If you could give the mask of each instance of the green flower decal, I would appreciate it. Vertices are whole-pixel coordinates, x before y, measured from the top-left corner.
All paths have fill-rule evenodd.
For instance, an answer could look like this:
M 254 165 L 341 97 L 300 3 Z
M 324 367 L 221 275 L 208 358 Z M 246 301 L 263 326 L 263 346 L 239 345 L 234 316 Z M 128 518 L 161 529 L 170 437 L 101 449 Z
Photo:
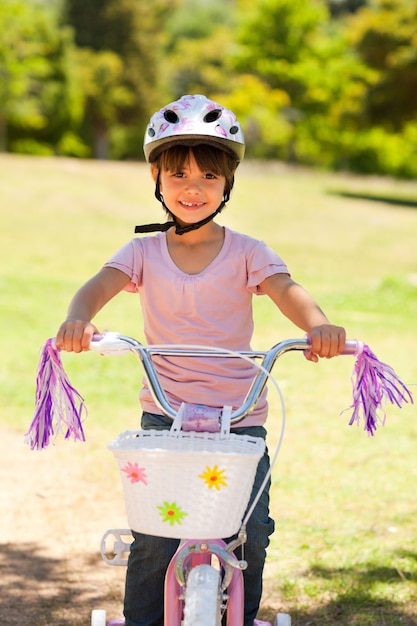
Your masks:
M 168 522 L 172 526 L 176 523 L 181 525 L 183 518 L 189 514 L 183 511 L 175 502 L 169 503 L 165 501 L 162 506 L 158 506 L 160 513 L 163 522 Z

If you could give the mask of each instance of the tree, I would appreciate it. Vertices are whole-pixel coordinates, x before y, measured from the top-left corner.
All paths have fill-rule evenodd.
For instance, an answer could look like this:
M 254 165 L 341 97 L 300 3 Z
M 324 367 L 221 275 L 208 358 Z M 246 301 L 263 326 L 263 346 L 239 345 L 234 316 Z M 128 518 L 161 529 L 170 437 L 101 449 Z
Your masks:
M 265 75 L 269 75 L 271 81 L 279 81 L 285 78 L 291 63 L 297 62 L 310 46 L 317 30 L 318 26 L 328 19 L 328 12 L 324 3 L 319 0 L 261 0 L 249 9 L 240 11 L 242 16 L 237 36 L 237 41 L 240 47 L 239 56 L 240 64 L 251 67 L 253 71 Z M 240 0 L 245 8 L 247 0 Z
M 41 150 L 51 153 L 58 148 L 61 141 L 75 130 L 82 113 L 81 105 L 82 101 L 73 72 L 73 49 L 70 30 L 59 28 L 59 17 L 54 9 L 35 3 L 29 3 L 22 0 L 3 0 L 0 9 L 0 26 L 2 33 L 0 45 L 0 74 L 2 78 L 0 85 L 0 134 L 2 147 L 26 151 Z M 73 146 L 77 144 L 77 137 L 73 134 Z
M 144 127 L 150 114 L 160 102 L 158 95 L 160 79 L 158 69 L 159 40 L 161 36 L 162 26 L 168 10 L 174 4 L 168 0 L 154 0 L 150 2 L 140 2 L 131 0 L 65 0 L 65 19 L 74 28 L 76 45 L 80 48 L 88 49 L 91 63 L 97 67 L 100 63 L 100 58 L 93 62 L 93 54 L 113 52 L 113 61 L 118 57 L 120 63 L 119 70 L 112 75 L 113 87 L 113 94 L 118 93 L 111 117 L 104 113 L 100 100 L 103 93 L 97 95 L 95 104 L 93 92 L 89 92 L 89 109 L 94 111 L 93 117 L 87 115 L 87 120 L 93 124 L 91 135 L 99 128 L 99 137 L 94 138 L 96 146 L 99 138 L 102 146 L 105 134 L 110 132 L 116 123 L 132 127 L 136 129 Z
M 165 50 L 169 52 L 176 47 L 178 43 L 184 40 L 191 40 L 195 41 L 208 39 L 219 26 L 229 28 L 233 26 L 235 22 L 235 4 L 234 0 L 202 0 L 179 0 L 177 4 L 176 10 L 172 11 L 169 20 L 166 24 L 166 41 Z
M 273 89 L 267 84 L 255 76 L 248 74 L 241 74 L 228 83 L 229 92 L 213 92 L 212 97 L 234 111 L 244 130 L 247 155 L 252 158 L 276 158 L 285 159 L 288 155 L 288 148 L 291 144 L 293 137 L 293 127 L 285 115 L 279 115 L 289 104 L 289 97 L 283 90 Z
M 328 104 L 329 94 L 323 82 L 323 67 L 331 53 L 328 49 L 328 40 L 323 35 L 323 28 L 329 21 L 329 14 L 324 3 L 317 0 L 263 0 L 251 9 L 245 5 L 248 0 L 240 0 L 246 9 L 240 24 L 237 38 L 239 46 L 235 61 L 236 69 L 240 72 L 254 75 L 271 89 L 286 94 L 287 106 L 276 105 L 275 115 L 281 119 L 281 126 L 291 127 L 292 131 L 277 136 L 276 156 L 284 154 L 289 160 L 297 160 L 297 129 L 307 115 L 322 114 Z
M 347 13 L 355 13 L 359 9 L 367 4 L 367 0 L 326 0 L 332 17 L 339 17 Z
M 235 0 L 179 0 L 177 8 L 166 23 L 163 50 L 164 61 L 161 65 L 161 76 L 166 93 L 173 97 L 177 97 L 187 93 L 202 93 L 209 95 L 229 83 L 233 70 L 230 64 L 231 52 L 234 46 L 233 35 Z
M 110 51 L 95 52 L 88 48 L 79 48 L 77 54 L 78 74 L 83 93 L 84 103 L 84 123 L 87 128 L 86 135 L 93 147 L 93 155 L 100 159 L 108 159 L 109 151 L 109 137 L 108 130 L 117 120 L 119 111 L 131 104 L 134 99 L 134 93 L 122 82 L 123 66 L 122 61 L 118 55 Z
M 376 71 L 364 63 L 351 45 L 348 32 L 345 27 L 347 18 L 340 20 L 332 20 L 325 3 L 318 0 L 262 0 L 256 7 L 246 13 L 239 32 L 240 49 L 237 59 L 237 69 L 254 74 L 273 89 L 282 91 L 288 95 L 288 105 L 276 109 L 276 115 L 285 120 L 293 130 L 277 136 L 276 156 L 284 155 L 288 160 L 336 168 L 350 166 L 357 141 L 357 134 L 361 129 L 360 120 L 369 88 L 378 80 Z
M 362 115 L 362 121 L 364 126 L 379 125 L 390 131 L 399 132 L 408 123 L 416 119 L 417 115 L 417 4 L 410 0 L 376 0 L 363 9 L 348 21 L 349 35 L 353 48 L 357 51 L 364 64 L 373 69 L 378 76 L 377 80 L 369 86 Z
M 161 69 L 166 92 L 175 98 L 188 93 L 202 93 L 206 95 L 219 91 L 223 85 L 227 85 L 230 81 L 231 69 L 227 52 L 231 45 L 230 40 L 230 32 L 226 27 L 220 26 L 204 38 L 181 38 L 176 42 Z

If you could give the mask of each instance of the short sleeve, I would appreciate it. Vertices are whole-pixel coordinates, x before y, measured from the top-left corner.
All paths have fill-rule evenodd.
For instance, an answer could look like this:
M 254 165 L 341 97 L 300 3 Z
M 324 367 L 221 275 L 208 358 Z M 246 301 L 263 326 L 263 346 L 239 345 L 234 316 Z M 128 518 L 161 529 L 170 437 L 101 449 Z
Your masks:
M 257 295 L 265 295 L 259 286 L 266 278 L 278 273 L 282 273 L 290 275 L 287 265 L 279 255 L 262 241 L 258 241 L 251 251 L 247 258 L 247 263 L 248 281 L 247 286 L 250 291 Z
M 128 275 L 130 277 L 130 281 L 125 288 L 126 291 L 135 293 L 142 282 L 143 262 L 143 247 L 140 239 L 133 239 L 118 250 L 104 265 L 104 267 L 112 267 L 121 271 Z

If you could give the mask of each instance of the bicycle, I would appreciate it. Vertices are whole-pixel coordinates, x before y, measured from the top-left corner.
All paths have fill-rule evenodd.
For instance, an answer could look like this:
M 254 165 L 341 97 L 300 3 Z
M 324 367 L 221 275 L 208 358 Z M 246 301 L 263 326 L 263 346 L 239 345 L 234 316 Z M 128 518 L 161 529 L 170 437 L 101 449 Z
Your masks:
M 245 525 L 271 474 L 266 476 L 255 500 L 246 512 L 257 464 L 264 451 L 264 440 L 257 438 L 230 434 L 230 426 L 238 424 L 254 409 L 260 398 L 277 359 L 289 351 L 305 351 L 309 346 L 309 339 L 291 339 L 280 342 L 267 351 L 246 351 L 238 352 L 199 346 L 145 346 L 133 338 L 112 333 L 92 338 L 91 349 L 101 354 L 118 354 L 132 351 L 141 363 L 153 398 L 162 413 L 173 420 L 172 431 L 125 431 L 108 446 L 115 455 L 121 474 L 129 524 L 136 531 L 182 539 L 166 573 L 164 626 L 219 626 L 226 620 L 226 626 L 243 626 L 243 571 L 248 565 L 244 559 L 238 559 L 234 551 L 246 541 Z M 179 411 L 170 404 L 160 382 L 153 360 L 155 356 L 166 357 L 243 358 L 257 365 L 257 372 L 245 398 L 239 408 L 224 407 L 223 411 L 192 405 L 188 419 L 181 424 L 186 410 L 191 405 L 182 405 Z M 190 490 L 190 468 L 195 460 L 206 452 L 210 453 L 213 476 L 196 473 L 199 478 L 226 483 L 224 466 L 228 466 L 227 481 L 240 487 L 240 502 L 235 506 L 236 514 L 227 527 L 202 519 L 201 512 L 202 502 L 196 504 L 200 507 L 199 517 L 194 515 L 194 522 L 184 524 L 184 519 L 191 518 L 190 512 L 171 498 L 164 501 L 162 492 L 155 498 L 155 488 L 151 489 L 153 500 L 149 505 L 139 491 L 149 474 L 156 472 L 159 483 L 167 479 L 162 464 L 167 455 L 171 472 L 173 467 L 172 454 L 188 456 L 187 473 L 187 490 Z M 113 529 L 106 532 L 101 543 L 101 554 L 106 563 L 113 565 L 125 565 L 127 560 L 124 556 L 129 550 L 130 529 Z M 106 610 L 92 610 L 91 626 L 116 626 L 125 624 L 123 619 L 112 620 L 107 624 Z M 226 456 L 233 455 L 233 465 L 236 466 L 236 439 L 241 440 L 239 454 L 243 454 L 245 461 L 231 477 L 231 465 Z M 355 340 L 346 342 L 344 354 L 359 355 L 364 345 Z M 273 626 L 291 626 L 291 616 L 286 613 L 277 613 Z M 285 407 L 280 393 L 283 412 L 281 432 L 276 452 L 272 459 L 271 471 L 281 446 L 285 425 Z M 220 537 L 228 537 L 237 534 L 236 539 L 227 544 Z M 111 557 L 108 546 L 110 538 L 113 542 Z M 242 479 L 243 467 L 247 473 Z

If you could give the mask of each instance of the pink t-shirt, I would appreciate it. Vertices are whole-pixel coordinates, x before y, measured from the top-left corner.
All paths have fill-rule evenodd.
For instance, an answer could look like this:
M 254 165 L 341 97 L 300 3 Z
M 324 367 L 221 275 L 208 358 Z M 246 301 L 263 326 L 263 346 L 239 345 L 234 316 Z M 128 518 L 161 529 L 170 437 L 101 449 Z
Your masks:
M 191 275 L 179 270 L 169 254 L 166 233 L 133 239 L 112 256 L 105 266 L 119 269 L 131 278 L 126 290 L 140 295 L 146 341 L 150 344 L 194 344 L 221 347 L 233 350 L 249 350 L 253 332 L 252 295 L 262 295 L 259 285 L 266 278 L 277 273 L 289 273 L 284 261 L 263 242 L 224 228 L 225 237 L 222 249 L 213 261 L 200 273 Z M 183 402 L 218 407 L 230 405 L 235 408 L 242 403 L 257 370 L 243 359 L 214 359 L 158 357 L 155 361 L 162 385 L 171 403 L 177 407 Z M 266 392 L 255 410 L 237 426 L 262 425 L 267 417 Z M 143 410 L 160 415 L 145 382 L 139 397 Z

